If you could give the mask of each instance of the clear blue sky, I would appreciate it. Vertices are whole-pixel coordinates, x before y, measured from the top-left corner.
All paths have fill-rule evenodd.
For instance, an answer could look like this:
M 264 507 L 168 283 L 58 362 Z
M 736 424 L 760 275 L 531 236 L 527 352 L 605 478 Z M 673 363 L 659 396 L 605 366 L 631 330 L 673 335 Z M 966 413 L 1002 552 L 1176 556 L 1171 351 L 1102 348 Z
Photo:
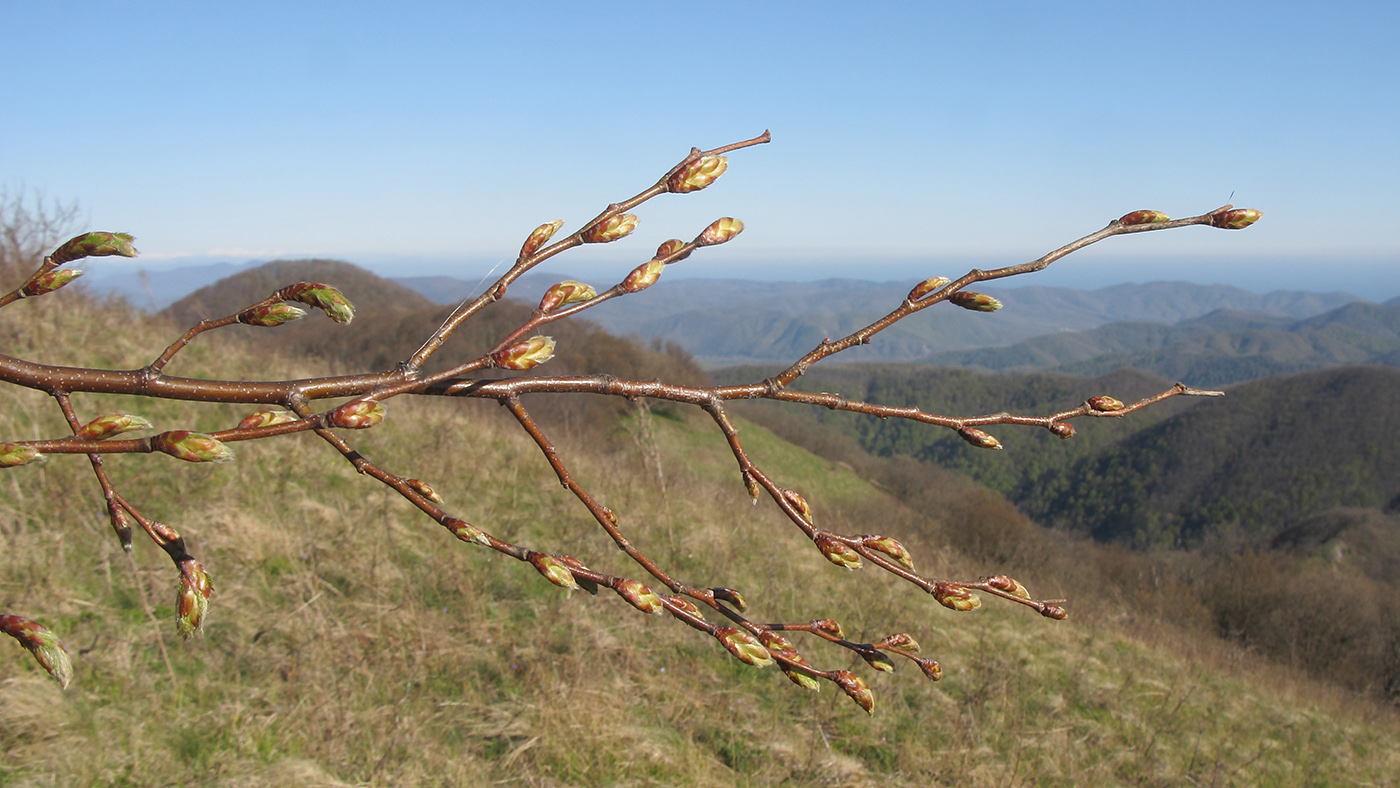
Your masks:
M 1399 6 L 1393 3 L 886 3 L 864 10 L 851 3 L 171 3 L 103 4 L 0 0 L 0 73 L 5 74 L 0 129 L 0 185 L 79 202 L 92 227 L 132 231 L 151 263 L 188 257 L 234 261 L 315 255 L 340 257 L 398 275 L 445 272 L 472 278 L 515 251 L 524 235 L 539 222 L 563 217 L 571 227 L 644 186 L 694 146 L 710 147 L 773 129 L 773 144 L 733 155 L 729 173 L 708 191 L 645 205 L 636 239 L 559 258 L 550 268 L 605 281 L 641 261 L 666 237 L 689 237 L 718 215 L 737 215 L 749 228 L 737 242 L 685 263 L 685 274 L 807 280 L 842 273 L 866 279 L 907 279 L 1032 258 L 1131 209 L 1154 208 L 1179 217 L 1233 202 L 1265 211 L 1265 221 L 1240 234 L 1198 228 L 1110 241 L 1093 254 L 1068 258 L 1036 281 L 1079 286 L 1162 279 L 1229 282 L 1257 289 L 1347 289 L 1375 298 L 1400 294 L 1396 182 L 1400 181 Z

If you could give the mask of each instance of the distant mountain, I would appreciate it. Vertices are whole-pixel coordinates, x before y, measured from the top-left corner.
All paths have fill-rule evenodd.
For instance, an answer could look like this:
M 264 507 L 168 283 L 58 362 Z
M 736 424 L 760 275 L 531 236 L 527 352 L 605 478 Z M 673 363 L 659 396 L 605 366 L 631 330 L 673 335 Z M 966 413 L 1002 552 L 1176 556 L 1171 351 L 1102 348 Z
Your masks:
M 616 334 L 659 337 L 679 344 L 709 366 L 791 360 L 814 348 L 823 338 L 843 336 L 888 313 L 902 302 L 912 283 L 827 280 L 816 282 L 765 282 L 734 280 L 664 279 L 642 296 L 616 300 L 589 311 L 589 317 Z M 1009 345 L 1033 337 L 1088 330 L 1116 320 L 1173 324 L 1223 309 L 1300 319 L 1361 299 L 1348 293 L 1277 292 L 1261 295 L 1228 286 L 1163 282 L 1119 285 L 1093 291 L 1033 286 L 981 289 L 999 298 L 1006 307 L 992 316 L 942 306 L 920 313 L 883 332 L 870 346 L 853 349 L 842 355 L 847 361 L 911 361 L 942 352 Z M 442 304 L 460 300 L 474 290 L 471 284 L 444 276 L 398 280 Z M 536 296 L 561 277 L 532 273 L 512 287 L 512 296 Z
M 85 286 L 94 291 L 121 296 L 138 308 L 157 311 L 211 283 L 234 275 L 256 264 L 217 263 L 164 270 L 146 270 L 134 262 L 117 265 L 94 265 L 89 267 L 82 281 Z

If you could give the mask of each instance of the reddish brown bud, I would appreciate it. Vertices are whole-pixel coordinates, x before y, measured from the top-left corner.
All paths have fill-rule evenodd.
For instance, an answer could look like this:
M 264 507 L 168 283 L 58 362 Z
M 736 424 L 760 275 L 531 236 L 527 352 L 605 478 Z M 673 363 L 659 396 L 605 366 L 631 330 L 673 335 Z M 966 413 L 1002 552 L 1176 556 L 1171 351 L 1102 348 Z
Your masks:
M 912 301 L 916 301 L 933 292 L 949 284 L 951 280 L 945 277 L 940 276 L 927 279 L 915 286 L 907 296 L 907 300 Z
M 75 237 L 64 243 L 48 257 L 56 266 L 87 257 L 112 256 L 136 257 L 138 253 L 132 245 L 134 237 L 126 233 L 90 232 Z
M 919 643 L 910 635 L 906 633 L 896 633 L 887 637 L 879 643 L 875 644 L 878 648 L 898 649 L 912 653 L 918 654 L 921 650 Z
M 574 572 L 574 579 L 578 586 L 590 594 L 596 596 L 599 592 L 599 585 L 594 581 L 588 578 Z M 579 570 L 588 571 L 588 569 L 580 560 L 568 555 L 559 555 L 555 557 L 564 565 L 572 570 Z
M 1030 599 L 1031 597 L 1029 593 L 1025 587 L 1017 581 L 1005 575 L 1000 575 L 987 578 L 986 582 L 991 587 L 1001 591 L 1006 592 L 1023 599 Z
M 671 239 L 662 243 L 658 248 L 655 255 L 655 259 L 664 259 L 680 251 L 686 244 L 682 241 L 678 239 Z M 692 251 L 688 251 L 673 260 L 668 261 L 671 263 L 678 262 L 689 257 Z
M 1169 216 L 1161 212 L 1152 210 L 1137 210 L 1124 215 L 1117 220 L 1120 225 L 1125 226 L 1130 226 L 1160 223 L 1169 221 Z
M 534 255 L 563 225 L 563 220 L 555 220 L 541 225 L 531 232 L 522 246 L 518 259 L 523 260 Z
M 895 668 L 894 664 L 882 654 L 877 651 L 860 651 L 860 656 L 873 668 L 882 672 L 894 672 Z
M 679 608 L 684 612 L 694 617 L 703 619 L 704 617 L 699 607 L 691 600 L 681 595 L 671 595 L 666 598 L 672 605 Z
M 803 520 L 809 524 L 813 524 L 813 517 L 811 508 L 805 498 L 795 491 L 785 489 L 781 491 L 784 499 L 796 510 Z
M 72 678 L 72 669 L 70 660 L 66 651 L 56 635 L 52 631 L 32 620 L 12 614 L 0 614 L 0 631 L 15 638 L 20 644 L 28 650 L 39 664 L 65 690 Z
M 979 448 L 997 450 L 1001 450 L 1003 447 L 995 437 L 984 431 L 973 427 L 964 427 L 957 430 L 959 436 L 968 443 Z
M 33 447 L 10 443 L 0 444 L 0 468 L 16 467 L 32 463 L 45 461 L 46 457 Z
M 723 217 L 710 224 L 693 242 L 699 247 L 723 244 L 731 240 L 743 231 L 744 227 L 743 222 L 731 217 Z
M 566 280 L 551 287 L 542 298 L 539 308 L 540 312 L 547 314 L 562 306 L 589 300 L 597 296 L 594 288 L 581 282 Z
M 1056 604 L 1044 604 L 1040 611 L 1042 616 L 1056 620 L 1062 620 L 1066 619 L 1068 614 L 1065 608 Z
M 441 496 L 427 483 L 421 480 L 414 478 L 405 479 L 405 484 L 411 489 L 430 501 L 436 504 L 441 504 L 444 502 Z
M 578 585 L 568 567 L 552 556 L 536 552 L 531 552 L 526 559 L 548 580 L 555 585 L 567 589 L 577 589 Z
M 110 414 L 94 420 L 83 427 L 73 436 L 78 440 L 100 440 L 131 431 L 143 430 L 152 428 L 152 424 L 144 418 L 137 416 L 125 414 Z
M 831 678 L 853 701 L 869 714 L 873 714 L 873 710 L 875 701 L 873 693 L 864 680 L 855 674 L 844 670 L 832 671 Z
M 980 600 L 976 595 L 964 588 L 944 582 L 935 583 L 932 593 L 939 603 L 950 609 L 958 611 L 970 611 L 980 607 Z
M 808 626 L 818 632 L 824 633 L 838 640 L 844 640 L 845 638 L 843 629 L 840 624 L 830 619 L 823 618 L 810 621 Z
M 623 579 L 615 590 L 630 604 L 642 612 L 660 615 L 665 609 L 660 597 L 639 581 L 628 579 Z
M 31 277 L 20 290 L 21 297 L 27 297 L 43 295 L 60 289 L 83 275 L 84 271 L 77 269 L 56 269 Z
M 130 553 L 132 549 L 132 537 L 133 531 L 130 517 L 123 507 L 114 501 L 108 503 L 110 523 L 125 553 Z
M 180 563 L 180 577 L 176 603 L 177 619 L 177 631 L 185 640 L 203 634 L 203 625 L 208 611 L 208 600 L 212 592 L 212 584 L 208 574 L 199 562 L 193 559 L 186 559 Z
M 757 667 L 766 667 L 773 664 L 773 660 L 767 649 L 748 632 L 732 627 L 718 627 L 715 631 L 715 636 L 728 651 L 739 660 L 749 665 Z
M 758 637 L 770 653 L 778 654 L 786 658 L 793 658 L 797 657 L 795 646 L 786 638 L 780 634 L 771 630 L 763 630 Z
M 444 526 L 461 541 L 489 546 L 490 542 L 486 534 L 479 529 L 459 519 L 448 517 L 443 522 Z
M 619 214 L 603 219 L 579 233 L 583 243 L 609 243 L 620 239 L 628 235 L 635 230 L 638 223 L 638 217 L 632 214 Z
M 1260 211 L 1253 209 L 1234 209 L 1210 214 L 1210 224 L 1214 227 L 1233 230 L 1243 229 L 1258 221 L 1263 216 Z
M 249 429 L 286 423 L 298 420 L 298 416 L 286 411 L 274 411 L 266 410 L 252 413 L 242 419 L 236 429 Z
M 746 470 L 743 474 L 743 480 L 747 491 L 751 499 L 753 506 L 758 504 L 763 488 L 755 477 Z
M 827 532 L 823 531 L 818 533 L 813 537 L 814 542 L 829 562 L 848 570 L 853 570 L 861 568 L 862 564 L 859 554 L 846 543 Z
M 743 596 L 738 592 L 732 589 L 721 587 L 710 588 L 710 591 L 715 599 L 727 602 L 739 612 L 745 612 L 748 606 Z
M 669 192 L 679 194 L 701 190 L 719 178 L 727 170 L 727 156 L 704 156 L 684 165 L 667 179 L 666 185 Z
M 373 399 L 358 399 L 344 404 L 327 414 L 327 423 L 333 427 L 352 429 L 366 429 L 374 426 L 381 422 L 386 414 L 386 410 L 383 404 Z
M 1065 439 L 1072 438 L 1075 434 L 1075 429 L 1072 424 L 1065 422 L 1056 422 L 1049 425 L 1049 430 L 1060 438 Z
M 779 665 L 781 671 L 794 683 L 811 691 L 820 692 L 820 683 L 814 678 L 798 670 L 784 665 Z M 796 661 L 803 665 L 808 664 L 799 657 Z
M 283 303 L 272 304 L 252 307 L 241 312 L 237 316 L 237 322 L 256 327 L 275 327 L 305 317 L 306 312 L 298 307 Z
M 553 356 L 556 345 L 553 337 L 535 336 L 525 341 L 517 343 L 493 355 L 493 360 L 498 368 L 513 370 L 528 370 L 550 360 Z
M 922 671 L 930 680 L 939 681 L 943 676 L 940 664 L 936 660 L 924 658 L 922 658 L 916 661 Z
M 328 285 L 312 282 L 301 282 L 286 288 L 284 292 L 287 300 L 296 301 L 320 309 L 334 322 L 348 324 L 354 319 L 354 307 L 338 289 Z
M 989 295 L 966 291 L 961 291 L 950 295 L 948 301 L 959 307 L 973 311 L 986 312 L 993 312 L 1002 308 L 1002 303 Z
M 1101 412 L 1116 412 L 1124 409 L 1124 403 L 1110 396 L 1096 396 L 1088 399 L 1087 403 L 1091 410 Z
M 864 538 L 864 544 L 868 547 L 883 553 L 910 571 L 914 570 L 912 558 L 906 548 L 899 542 L 893 538 L 876 535 L 871 535 Z
M 659 260 L 653 259 L 639 266 L 628 274 L 620 285 L 623 292 L 632 293 L 648 288 L 657 282 L 665 267 Z
M 151 445 L 156 450 L 189 462 L 211 462 L 220 463 L 232 461 L 235 457 L 233 450 L 213 437 L 205 434 L 181 430 L 161 433 L 151 438 Z

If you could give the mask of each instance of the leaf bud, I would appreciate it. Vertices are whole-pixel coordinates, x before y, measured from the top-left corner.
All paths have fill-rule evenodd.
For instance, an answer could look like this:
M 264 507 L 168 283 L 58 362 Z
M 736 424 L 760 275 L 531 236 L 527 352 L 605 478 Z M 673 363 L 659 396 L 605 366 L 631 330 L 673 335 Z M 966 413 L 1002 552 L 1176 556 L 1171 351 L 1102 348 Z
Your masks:
M 820 692 L 820 683 L 814 678 L 797 670 L 784 665 L 780 665 L 780 670 L 794 683 L 811 691 Z M 799 658 L 801 664 L 806 665 L 806 661 Z
M 811 620 L 807 626 L 818 632 L 824 633 L 838 640 L 845 640 L 844 631 L 840 624 L 833 620 L 824 618 Z
M 713 634 L 731 654 L 741 661 L 749 665 L 757 667 L 766 667 L 773 664 L 773 660 L 767 649 L 755 638 L 748 632 L 732 627 L 718 627 Z
M 1102 395 L 1089 398 L 1087 403 L 1091 410 L 1101 412 L 1116 412 L 1124 409 L 1124 403 L 1110 396 Z
M 986 582 L 991 587 L 1001 591 L 1006 592 L 1023 599 L 1031 599 L 1031 596 L 1025 587 L 1017 581 L 1005 575 L 998 575 L 987 578 Z
M 751 499 L 751 504 L 758 505 L 763 488 L 755 477 L 750 473 L 745 471 L 742 477 L 747 491 Z
M 518 259 L 523 260 L 533 256 L 563 225 L 563 220 L 556 220 L 541 225 L 531 232 L 522 246 Z
M 655 255 L 655 259 L 664 259 L 680 251 L 686 244 L 682 241 L 678 239 L 670 239 L 659 245 Z M 668 263 L 678 262 L 689 257 L 693 250 L 689 250 L 673 260 Z
M 356 399 L 344 404 L 327 414 L 327 422 L 329 426 L 348 429 L 365 429 L 373 427 L 382 421 L 386 414 L 386 407 L 375 399 Z
M 127 432 L 140 430 L 151 429 L 152 425 L 147 419 L 137 416 L 125 414 L 109 414 L 94 420 L 80 429 L 74 436 L 76 440 L 101 440 Z
M 805 498 L 795 491 L 784 489 L 781 492 L 783 497 L 799 514 L 806 523 L 813 524 L 813 517 L 811 508 Z
M 763 630 L 759 636 L 760 641 L 770 652 L 789 658 L 797 657 L 796 647 L 786 638 L 773 630 Z
M 575 574 L 574 579 L 578 586 L 591 595 L 596 596 L 599 591 L 599 585 L 592 580 Z M 568 555 L 559 555 L 554 557 L 567 568 L 588 571 L 588 569 L 580 560 Z
M 539 307 L 539 312 L 547 314 L 562 306 L 589 300 L 597 296 L 595 289 L 587 284 L 571 280 L 566 280 L 551 287 L 542 298 Z
M 832 671 L 831 678 L 853 701 L 869 714 L 873 715 L 873 710 L 875 702 L 873 692 L 862 678 L 852 672 L 843 670 Z
M 984 431 L 973 427 L 963 427 L 957 430 L 959 436 L 968 443 L 979 448 L 997 450 L 1001 450 L 1003 447 L 995 437 Z
M 895 672 L 895 665 L 886 657 L 877 651 L 862 651 L 858 654 L 873 668 L 882 672 Z
M 20 291 L 21 297 L 27 297 L 43 295 L 60 289 L 83 275 L 83 271 L 79 269 L 55 269 L 32 277 L 24 284 Z
M 741 613 L 746 611 L 748 608 L 745 598 L 737 591 L 723 587 L 716 587 L 709 589 L 714 598 L 728 603 Z
M 206 434 L 181 430 L 160 433 L 150 439 L 153 449 L 188 462 L 211 462 L 220 463 L 232 461 L 235 457 L 233 450 L 220 441 Z
M 258 327 L 275 327 L 305 317 L 306 312 L 298 307 L 283 303 L 277 303 L 252 307 L 241 312 L 237 316 L 237 322 L 247 325 Z
M 940 276 L 927 279 L 915 286 L 907 296 L 907 300 L 912 301 L 916 301 L 933 292 L 949 284 L 951 280 L 945 277 Z
M 702 619 L 704 618 L 703 614 L 699 607 L 691 600 L 682 595 L 677 594 L 665 597 L 672 605 L 679 608 L 684 612 L 694 617 Z
M 931 593 L 939 603 L 950 609 L 963 612 L 977 609 L 980 605 L 980 600 L 976 595 L 964 588 L 944 582 L 937 582 Z
M 287 411 L 277 411 L 265 410 L 252 413 L 242 419 L 236 429 L 249 429 L 286 423 L 298 420 L 297 416 Z
M 208 600 L 212 592 L 212 586 L 208 573 L 198 561 L 191 558 L 180 562 L 180 577 L 176 603 L 177 619 L 176 623 L 177 631 L 182 638 L 187 639 L 203 634 L 203 625 L 208 611 Z
M 921 649 L 920 644 L 910 635 L 906 633 L 896 633 L 887 637 L 875 645 L 879 648 L 899 649 L 911 653 L 920 653 Z
M 923 673 L 932 681 L 937 681 L 941 680 L 943 674 L 940 664 L 935 660 L 927 658 L 921 658 L 916 661 Z
M 813 538 L 814 542 L 828 561 L 849 571 L 861 568 L 862 564 L 859 554 L 846 543 L 827 532 L 823 531 L 816 534 Z
M 623 579 L 617 585 L 616 592 L 635 608 L 643 612 L 659 615 L 664 611 L 664 606 L 659 596 L 653 592 L 646 586 L 638 581 L 630 579 Z
M 1170 221 L 1169 216 L 1162 212 L 1151 210 L 1137 210 L 1124 215 L 1117 220 L 1118 224 L 1125 226 L 1131 226 L 1160 223 Z
M 620 239 L 630 234 L 636 229 L 638 222 L 638 216 L 631 214 L 618 214 L 601 220 L 581 232 L 580 236 L 583 243 L 609 243 Z
M 742 232 L 744 228 L 743 221 L 730 217 L 723 217 L 710 224 L 693 242 L 700 247 L 724 244 Z
M 45 461 L 46 457 L 33 447 L 10 443 L 0 444 L 0 468 L 16 467 L 32 463 Z
M 48 257 L 56 265 L 62 265 L 68 262 L 88 257 L 111 256 L 136 257 L 138 252 L 132 245 L 134 237 L 126 233 L 90 232 L 75 237 L 64 243 Z
M 555 585 L 567 589 L 578 589 L 578 585 L 568 567 L 552 556 L 532 551 L 527 557 L 528 561 L 548 580 Z
M 108 505 L 110 522 L 124 552 L 131 553 L 132 549 L 132 539 L 133 531 L 130 517 L 123 507 L 114 501 L 110 501 Z
M 667 179 L 666 186 L 669 193 L 682 194 L 704 189 L 720 177 L 727 170 L 727 156 L 703 156 L 684 165 Z
M 286 300 L 296 301 L 320 309 L 334 322 L 348 324 L 352 322 L 354 315 L 354 307 L 338 289 L 329 285 L 312 282 L 301 282 L 290 286 L 284 290 Z
M 547 336 L 534 336 L 522 342 L 517 343 L 493 355 L 492 359 L 498 368 L 512 370 L 528 370 L 548 361 L 553 357 L 556 345 L 555 340 Z
M 865 546 L 883 553 L 910 571 L 914 571 L 912 558 L 906 548 L 899 542 L 893 538 L 876 535 L 871 535 L 864 538 Z
M 947 301 L 967 310 L 990 313 L 1001 309 L 1003 305 L 1000 301 L 986 294 L 965 291 L 961 291 L 951 295 Z
M 415 492 L 432 502 L 439 505 L 444 503 L 442 497 L 438 494 L 434 488 L 424 481 L 414 478 L 405 479 L 405 484 Z
M 14 614 L 0 614 L 0 631 L 14 638 L 29 651 L 41 667 L 65 690 L 72 678 L 72 668 L 70 659 L 60 640 L 52 631 L 32 620 Z
M 627 275 L 621 284 L 621 291 L 628 293 L 634 293 L 650 287 L 657 282 L 664 269 L 664 264 L 657 259 L 652 259 L 636 268 Z
M 484 532 L 468 523 L 457 518 L 448 517 L 443 522 L 444 526 L 457 538 L 462 541 L 486 546 L 490 546 L 490 541 Z
M 1246 228 L 1259 220 L 1263 216 L 1260 211 L 1253 209 L 1235 209 L 1210 214 L 1210 226 L 1222 229 L 1238 230 Z
M 1041 607 L 1040 612 L 1042 616 L 1056 620 L 1063 620 L 1067 618 L 1068 614 L 1065 608 L 1057 604 L 1046 603 Z
M 1071 439 L 1075 434 L 1075 429 L 1073 425 L 1067 422 L 1055 422 L 1049 425 L 1049 430 L 1062 439 Z

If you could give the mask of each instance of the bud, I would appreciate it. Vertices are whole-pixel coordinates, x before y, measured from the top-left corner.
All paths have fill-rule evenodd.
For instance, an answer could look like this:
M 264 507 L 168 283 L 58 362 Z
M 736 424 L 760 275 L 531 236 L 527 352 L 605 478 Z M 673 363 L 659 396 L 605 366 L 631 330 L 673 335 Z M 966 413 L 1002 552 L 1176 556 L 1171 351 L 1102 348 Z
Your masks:
M 258 411 L 250 414 L 240 421 L 236 429 L 249 429 L 286 423 L 298 420 L 298 416 L 286 411 L 268 411 Z
M 680 251 L 686 244 L 678 239 L 671 239 L 662 243 L 658 248 L 655 255 L 655 259 L 664 259 Z M 671 263 L 678 262 L 689 257 L 692 251 L 688 251 L 673 260 L 668 261 Z
M 623 292 L 632 293 L 648 288 L 657 282 L 664 269 L 664 264 L 657 259 L 653 259 L 639 266 L 628 274 L 620 285 Z
M 0 468 L 16 467 L 36 462 L 42 462 L 47 458 L 32 447 L 10 443 L 0 444 Z
M 980 605 L 980 599 L 974 594 L 962 587 L 951 585 L 945 582 L 938 582 L 931 593 L 939 603 L 953 610 L 965 612 L 977 609 Z
M 1049 425 L 1049 430 L 1062 439 L 1071 439 L 1075 434 L 1075 429 L 1072 424 L 1065 422 L 1056 422 Z
M 999 575 L 987 578 L 986 582 L 991 587 L 1001 591 L 1006 592 L 1023 599 L 1032 599 L 1026 588 L 1017 581 L 1005 575 Z
M 895 667 L 893 663 L 877 651 L 860 651 L 860 655 L 870 666 L 879 671 L 884 672 L 895 672 Z
M 1210 214 L 1210 226 L 1223 229 L 1238 230 L 1249 226 L 1258 221 L 1263 216 L 1260 211 L 1253 209 L 1236 209 Z
M 795 647 L 787 638 L 772 630 L 763 630 L 758 637 L 768 651 L 790 659 L 798 657 Z
M 922 671 L 930 680 L 939 681 L 942 677 L 942 672 L 941 667 L 937 661 L 932 659 L 922 658 L 916 661 Z
M 968 310 L 991 313 L 1002 308 L 1002 303 L 989 295 L 966 291 L 961 291 L 951 295 L 948 299 L 949 302 Z
M 747 603 L 740 593 L 732 589 L 722 587 L 710 588 L 710 591 L 716 599 L 727 602 L 741 613 L 747 611 Z
M 578 585 L 569 569 L 564 564 L 553 557 L 542 553 L 532 552 L 527 556 L 527 560 L 548 580 L 555 585 L 567 589 L 578 589 Z
M 609 243 L 620 239 L 632 233 L 636 228 L 638 221 L 638 216 L 631 214 L 619 214 L 604 219 L 585 229 L 579 234 L 583 243 Z
M 831 678 L 852 700 L 869 714 L 873 715 L 874 695 L 864 680 L 852 672 L 843 670 L 832 671 Z
M 522 246 L 518 259 L 523 260 L 534 255 L 563 225 L 563 220 L 556 220 L 541 225 L 531 232 Z
M 349 324 L 354 316 L 354 307 L 338 289 L 328 285 L 312 282 L 301 282 L 284 289 L 286 300 L 296 301 L 322 310 L 329 318 L 338 323 Z
M 33 277 L 27 281 L 20 291 L 21 297 L 40 296 L 58 290 L 83 275 L 84 271 L 77 269 L 58 269 L 48 271 Z
M 577 585 L 591 595 L 596 596 L 599 591 L 599 585 L 595 582 L 585 577 L 581 577 L 575 574 L 573 578 Z M 587 571 L 587 567 L 580 561 L 572 556 L 564 555 L 554 556 L 558 561 L 568 568 Z
M 444 526 L 461 541 L 489 546 L 490 542 L 486 534 L 479 529 L 457 518 L 448 517 L 443 522 Z
M 108 503 L 109 517 L 114 531 L 124 552 L 131 553 L 132 549 L 132 531 L 131 519 L 123 507 L 114 501 Z
M 822 618 L 810 621 L 808 625 L 814 630 L 829 635 L 838 640 L 845 640 L 844 632 L 840 624 L 830 619 Z
M 785 489 L 781 491 L 784 499 L 797 511 L 804 521 L 809 524 L 813 524 L 813 518 L 810 506 L 800 494 L 794 491 Z
M 751 499 L 751 503 L 756 506 L 758 503 L 763 489 L 755 477 L 746 470 L 743 474 L 743 480 L 747 491 Z
M 743 221 L 730 217 L 722 217 L 711 224 L 693 241 L 699 247 L 724 244 L 742 232 L 744 228 Z
M 899 542 L 893 538 L 876 535 L 866 536 L 864 542 L 865 546 L 883 553 L 912 572 L 914 568 L 912 558 L 905 547 Z
M 58 265 L 88 257 L 111 256 L 135 257 L 138 253 L 132 245 L 134 238 L 129 233 L 90 232 L 70 239 L 53 252 L 49 257 L 53 264 Z
M 970 427 L 964 427 L 957 430 L 959 436 L 970 444 L 979 448 L 997 450 L 1001 450 L 1003 447 L 995 437 L 984 431 Z
M 28 650 L 43 669 L 65 690 L 72 678 L 72 669 L 70 659 L 58 638 L 52 631 L 32 620 L 11 614 L 0 614 L 0 631 L 13 637 Z
M 773 660 L 767 649 L 749 633 L 733 627 L 718 627 L 713 634 L 731 654 L 741 661 L 749 665 L 757 667 L 766 667 L 773 664 Z
M 667 179 L 666 185 L 668 192 L 678 194 L 688 193 L 704 189 L 720 177 L 727 170 L 727 156 L 704 156 L 684 165 Z
M 1131 226 L 1160 223 L 1165 222 L 1170 220 L 1168 216 L 1162 212 L 1150 210 L 1137 210 L 1124 215 L 1117 220 L 1118 224 L 1125 226 Z
M 1115 412 L 1123 410 L 1125 406 L 1121 401 L 1109 396 L 1096 396 L 1088 399 L 1087 403 L 1091 410 L 1101 412 Z
M 329 426 L 350 429 L 366 429 L 374 426 L 381 422 L 387 413 L 384 405 L 373 399 L 357 399 L 346 403 L 328 413 L 326 418 Z
M 1040 611 L 1042 616 L 1056 620 L 1063 620 L 1067 618 L 1068 613 L 1062 606 L 1055 604 L 1044 604 Z
M 405 479 L 405 484 L 411 489 L 430 501 L 436 504 L 443 504 L 444 502 L 441 496 L 427 483 L 421 480 L 414 478 Z
M 237 316 L 237 322 L 256 327 L 275 327 L 305 317 L 306 312 L 298 307 L 283 303 L 274 304 L 252 307 L 241 312 Z
M 691 600 L 681 595 L 671 595 L 666 598 L 673 606 L 678 607 L 684 612 L 694 617 L 703 619 L 704 617 L 699 607 Z
M 232 461 L 235 457 L 233 450 L 220 441 L 206 434 L 180 430 L 160 433 L 150 439 L 152 447 L 156 450 L 188 462 L 211 462 L 220 463 Z
M 898 633 L 888 636 L 875 646 L 882 648 L 899 649 L 911 653 L 920 653 L 921 649 L 919 643 L 911 636 L 906 633 Z
M 586 284 L 571 280 L 566 280 L 551 287 L 542 298 L 539 308 L 540 312 L 547 314 L 562 306 L 589 300 L 597 296 L 594 288 Z
M 138 416 L 123 414 L 110 414 L 94 420 L 83 427 L 73 436 L 78 440 L 102 440 L 122 433 L 139 430 L 151 429 L 152 425 L 147 419 Z
M 795 669 L 789 667 L 785 665 L 779 665 L 781 671 L 793 682 L 811 691 L 820 692 L 820 683 L 812 677 Z M 800 664 L 806 665 L 805 660 L 801 660 Z
M 861 568 L 862 563 L 859 554 L 844 542 L 827 532 L 823 531 L 814 536 L 813 541 L 828 561 L 849 571 Z
M 182 638 L 187 639 L 203 634 L 203 625 L 208 609 L 208 599 L 212 592 L 212 584 L 208 574 L 199 562 L 193 559 L 187 559 L 180 564 L 180 579 L 177 595 L 176 609 L 177 613 L 177 631 Z
M 906 298 L 910 301 L 916 301 L 933 292 L 949 284 L 951 280 L 945 277 L 940 276 L 927 279 L 915 286 L 910 292 Z
M 642 612 L 660 615 L 664 611 L 664 607 L 659 596 L 653 592 L 649 588 L 638 581 L 629 579 L 622 579 L 616 590 L 627 602 Z
M 553 356 L 556 344 L 552 337 L 544 336 L 535 336 L 525 341 L 517 343 L 493 355 L 492 359 L 498 368 L 513 370 L 528 370 L 550 360 Z
M 615 527 L 618 526 L 619 522 L 615 513 L 609 508 L 605 506 L 600 507 L 602 518 L 607 521 L 607 523 Z

